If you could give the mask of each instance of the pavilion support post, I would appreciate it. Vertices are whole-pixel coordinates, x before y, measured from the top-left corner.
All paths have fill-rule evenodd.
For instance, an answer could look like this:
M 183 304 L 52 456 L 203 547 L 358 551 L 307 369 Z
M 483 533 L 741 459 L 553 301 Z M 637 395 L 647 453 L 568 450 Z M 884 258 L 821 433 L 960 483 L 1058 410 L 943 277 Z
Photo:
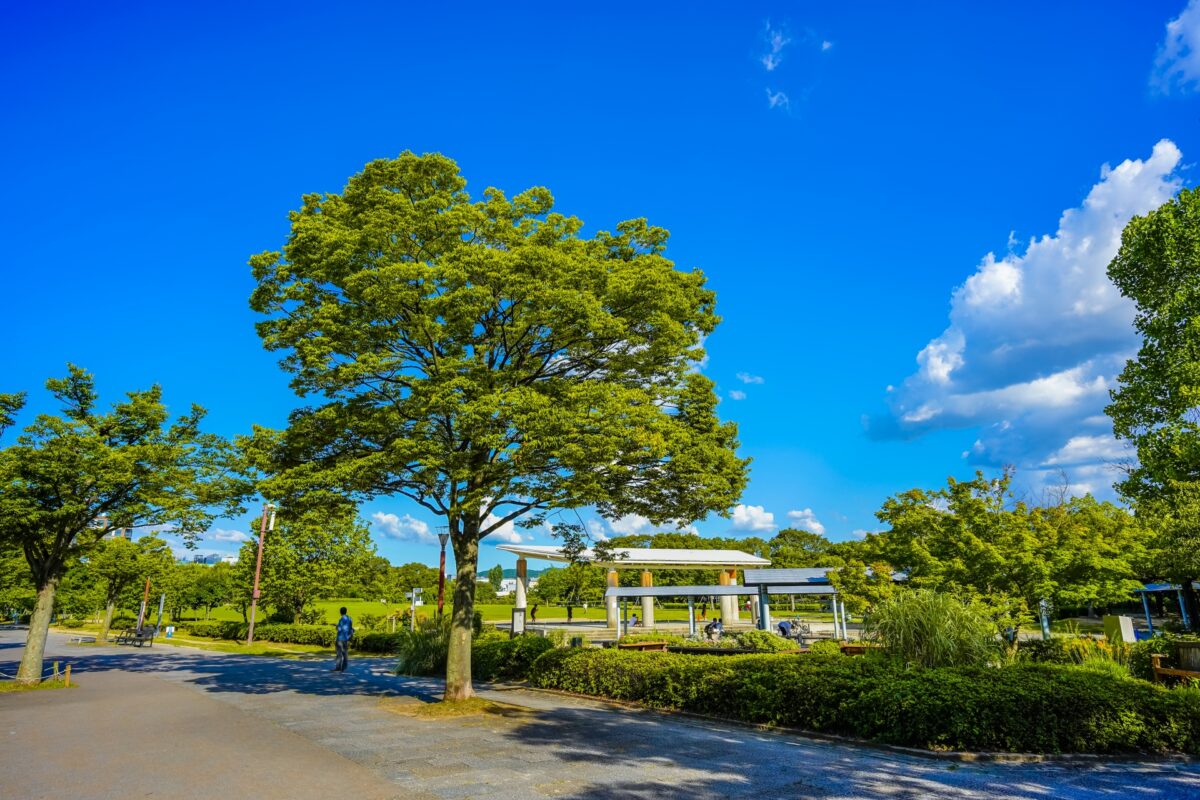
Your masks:
M 831 603 L 831 607 L 833 614 L 834 639 L 841 639 L 838 610 L 838 599 L 836 594 L 832 596 Z
M 606 623 L 609 628 L 619 629 L 618 604 L 618 599 L 614 596 L 612 597 L 606 597 Z M 612 588 L 617 587 L 618 583 L 617 571 L 611 567 L 607 573 L 607 587 Z
M 720 595 L 718 601 L 720 609 L 720 617 L 723 623 L 727 625 L 732 621 L 731 605 L 736 604 L 736 598 L 724 595 Z M 722 586 L 729 586 L 729 570 L 722 569 L 718 575 L 718 584 Z
M 515 609 L 525 609 L 527 604 L 527 560 L 523 557 L 519 557 L 516 563 Z
M 654 597 L 644 597 L 641 599 L 642 611 L 642 625 L 647 629 L 653 628 L 655 624 L 654 615 Z M 652 573 L 648 570 L 643 570 L 641 577 L 641 586 L 646 587 L 653 587 L 653 582 Z
M 759 630 L 768 631 L 772 629 L 768 594 L 766 585 L 760 585 L 758 590 L 759 626 Z
M 729 597 L 731 611 L 728 622 L 731 623 L 736 623 L 740 621 L 740 597 L 735 595 Z M 737 569 L 730 569 L 728 572 L 728 585 L 733 586 L 738 585 L 737 580 Z
M 848 624 L 848 618 L 845 606 L 844 601 L 839 601 L 842 627 L 843 639 L 849 641 Z
M 1189 615 L 1188 606 L 1182 588 L 1177 593 L 1179 604 L 1182 624 L 1185 630 L 1191 631 L 1192 627 L 1192 622 Z
M 695 636 L 697 632 L 695 606 L 695 598 L 691 596 L 687 597 L 688 606 L 689 636 Z
M 1146 619 L 1149 631 L 1149 636 L 1154 637 L 1154 629 L 1149 601 L 1146 593 L 1144 591 L 1140 593 Z

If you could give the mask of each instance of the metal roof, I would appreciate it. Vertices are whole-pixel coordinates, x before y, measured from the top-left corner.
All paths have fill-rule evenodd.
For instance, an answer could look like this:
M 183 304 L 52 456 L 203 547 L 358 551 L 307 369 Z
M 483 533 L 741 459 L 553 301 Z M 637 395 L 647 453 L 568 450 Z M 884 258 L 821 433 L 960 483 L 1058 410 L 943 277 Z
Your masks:
M 1182 588 L 1179 584 L 1157 583 L 1147 583 L 1141 588 L 1133 590 L 1136 593 L 1148 593 L 1171 592 L 1178 591 Z M 1193 582 L 1193 588 L 1200 590 L 1200 582 Z
M 664 597 L 752 596 L 757 596 L 759 589 L 754 586 L 720 585 L 716 586 L 666 586 L 636 587 L 609 587 L 604 596 L 621 598 Z M 831 585 L 783 585 L 767 587 L 768 595 L 836 595 L 837 591 Z
M 596 561 L 592 549 L 582 551 L 581 559 L 615 568 L 658 567 L 703 568 L 731 568 L 762 567 L 770 564 L 770 560 L 739 551 L 729 550 L 666 549 L 641 548 L 612 548 L 613 553 L 626 555 L 611 561 Z M 540 545 L 500 544 L 496 549 L 531 558 L 565 563 L 571 561 L 561 547 Z
M 833 567 L 827 568 L 760 569 L 746 570 L 744 574 L 744 582 L 751 585 L 764 584 L 771 585 L 790 584 L 795 585 L 818 584 L 829 585 L 827 574 Z

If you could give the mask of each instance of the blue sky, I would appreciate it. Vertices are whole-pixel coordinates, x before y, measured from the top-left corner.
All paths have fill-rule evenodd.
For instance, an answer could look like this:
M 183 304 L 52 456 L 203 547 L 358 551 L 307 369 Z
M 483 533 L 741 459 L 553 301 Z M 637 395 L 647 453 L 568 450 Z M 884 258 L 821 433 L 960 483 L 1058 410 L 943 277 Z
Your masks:
M 697 525 L 704 534 L 763 534 L 796 521 L 842 540 L 874 526 L 873 513 L 891 493 L 1012 463 L 1031 498 L 1061 467 L 1077 490 L 1111 496 L 1112 464 L 1125 456 L 1102 415 L 1106 389 L 1135 346 L 1130 310 L 1102 276 L 1125 221 L 1195 182 L 1200 142 L 1200 0 L 1157 3 L 892 3 L 602 4 L 589 11 L 532 3 L 515 12 L 496 4 L 362 4 L 350 11 L 319 4 L 52 4 L 11 5 L 0 38 L 3 175 L 0 222 L 7 250 L 0 325 L 9 344 L 0 390 L 34 390 L 29 414 L 47 407 L 41 384 L 71 360 L 93 371 L 108 396 L 159 381 L 179 412 L 194 400 L 209 408 L 209 429 L 229 436 L 281 422 L 298 401 L 252 329 L 248 255 L 281 245 L 302 192 L 338 191 L 365 162 L 406 150 L 443 152 L 459 162 L 473 192 L 544 185 L 592 231 L 641 215 L 673 232 L 669 253 L 680 267 L 705 270 L 725 321 L 708 343 L 707 373 L 720 385 L 723 415 L 741 425 L 742 452 L 754 458 L 750 484 L 732 521 L 713 517 Z M 365 504 L 381 553 L 396 561 L 436 559 L 431 517 L 399 499 Z M 229 552 L 249 527 L 239 519 L 223 521 L 200 549 Z M 649 530 L 632 518 L 602 527 L 607 533 Z M 509 564 L 484 542 L 482 564 Z

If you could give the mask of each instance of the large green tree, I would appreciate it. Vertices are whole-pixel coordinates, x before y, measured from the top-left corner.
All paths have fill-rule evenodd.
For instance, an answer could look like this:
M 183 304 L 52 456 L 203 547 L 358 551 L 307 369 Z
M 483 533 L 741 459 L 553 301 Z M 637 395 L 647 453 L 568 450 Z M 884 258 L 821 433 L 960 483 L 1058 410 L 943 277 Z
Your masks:
M 158 588 L 173 565 L 171 551 L 165 542 L 153 536 L 143 537 L 136 542 L 119 537 L 104 540 L 87 558 L 87 573 L 101 588 L 105 611 L 97 641 L 106 642 L 115 610 L 122 600 L 140 602 L 142 596 L 140 591 L 144 581 L 149 580 Z
M 262 604 L 270 607 L 278 618 L 293 622 L 318 600 L 334 596 L 347 577 L 361 574 L 369 565 L 374 552 L 367 525 L 358 520 L 353 507 L 306 509 L 299 512 L 294 508 L 286 508 L 279 514 L 276 529 L 268 532 L 263 549 L 260 587 Z M 234 572 L 234 581 L 247 604 L 251 596 L 257 556 L 257 539 L 252 539 L 242 546 Z
M 616 232 L 583 237 L 581 220 L 555 212 L 549 191 L 538 187 L 509 198 L 494 188 L 473 202 L 455 163 L 443 156 L 405 153 L 396 159 L 370 162 L 339 194 L 305 195 L 283 252 L 267 252 L 250 259 L 257 285 L 250 305 L 267 317 L 257 327 L 268 349 L 281 351 L 295 391 L 314 402 L 292 413 L 286 432 L 255 436 L 261 465 L 276 476 L 266 489 L 281 494 L 330 485 L 358 497 L 402 495 L 446 520 L 457 566 L 446 687 L 448 700 L 471 696 L 470 644 L 479 541 L 509 523 L 541 524 L 551 509 L 592 506 L 609 519 L 635 512 L 656 521 L 696 519 L 729 508 L 741 494 L 747 466 L 736 454 L 736 427 L 718 420 L 713 383 L 695 370 L 704 337 L 715 329 L 714 296 L 700 271 L 681 272 L 664 256 L 668 233 L 641 220 L 620 223 Z
M 106 412 L 99 410 L 92 376 L 71 364 L 66 377 L 47 381 L 47 388 L 62 407 L 61 415 L 40 414 L 12 444 L 0 451 L 0 545 L 22 549 L 38 596 L 18 674 L 23 683 L 40 679 L 45 642 L 57 587 L 67 567 L 115 529 L 170 525 L 185 539 L 199 534 L 218 513 L 230 513 L 244 489 L 234 456 L 224 441 L 199 429 L 205 411 L 194 405 L 189 413 L 171 423 L 159 387 L 132 392 Z M 10 400 L 0 408 L 14 408 Z
M 1191 623 L 1196 624 L 1200 614 L 1192 582 L 1200 578 L 1200 190 L 1185 190 L 1157 210 L 1131 220 L 1125 228 L 1120 248 L 1107 273 L 1122 294 L 1136 305 L 1135 326 L 1144 340 L 1137 356 L 1126 363 L 1108 409 L 1116 436 L 1136 445 L 1137 459 L 1118 488 L 1136 507 L 1140 516 L 1158 531 L 1158 576 L 1181 583 Z

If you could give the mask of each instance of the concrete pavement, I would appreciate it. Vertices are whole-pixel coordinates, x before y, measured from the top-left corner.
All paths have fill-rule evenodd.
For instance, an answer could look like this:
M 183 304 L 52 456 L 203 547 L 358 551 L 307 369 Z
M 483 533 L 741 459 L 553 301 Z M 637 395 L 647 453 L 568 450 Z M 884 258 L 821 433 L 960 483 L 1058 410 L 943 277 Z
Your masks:
M 413 800 L 440 798 L 797 798 L 1077 798 L 1081 800 L 1133 796 L 1153 800 L 1200 798 L 1200 764 L 1144 762 L 1073 764 L 958 764 L 647 712 L 618 709 L 601 703 L 524 690 L 487 689 L 481 695 L 518 706 L 511 713 L 445 720 L 425 720 L 394 712 L 397 705 L 438 696 L 439 681 L 390 676 L 388 659 L 358 659 L 345 674 L 330 674 L 327 663 L 238 656 L 158 646 L 150 650 L 72 647 L 54 636 L 49 649 L 54 656 L 71 661 L 83 689 L 0 697 L 0 731 L 10 742 L 0 753 L 0 797 L 207 797 L 218 785 L 186 783 L 187 775 L 225 771 L 219 790 L 229 797 L 249 796 L 297 782 L 310 794 L 281 792 L 280 796 L 317 796 L 323 775 L 355 784 L 354 794 L 373 798 L 382 786 Z M 119 763 L 131 752 L 154 746 L 154 762 L 166 761 L 165 769 L 146 772 L 141 783 L 69 782 L 62 774 L 71 763 Z M 82 701 L 91 692 L 113 696 L 115 708 L 141 697 L 158 698 L 140 714 L 122 715 Z M 0 671 L 8 672 L 20 649 L 13 633 L 0 633 Z M 10 718 L 47 732 L 15 749 Z M 107 735 L 62 737 L 60 733 L 88 719 Z M 160 743 L 189 736 L 196 730 L 206 749 L 193 751 Z M 239 771 L 236 762 L 247 755 L 270 765 L 270 770 Z M 47 784 L 65 793 L 25 794 Z M 58 767 L 30 767 L 49 759 Z M 93 755 L 80 755 L 90 741 Z

